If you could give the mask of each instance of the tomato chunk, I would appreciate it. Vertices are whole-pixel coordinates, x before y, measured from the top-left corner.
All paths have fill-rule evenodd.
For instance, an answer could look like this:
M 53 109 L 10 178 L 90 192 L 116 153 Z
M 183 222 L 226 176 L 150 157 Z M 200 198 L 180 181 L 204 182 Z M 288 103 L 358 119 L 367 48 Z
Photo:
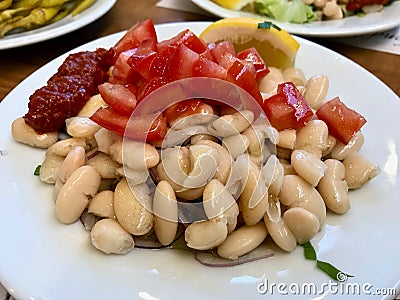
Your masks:
M 93 121 L 105 128 L 122 136 L 125 136 L 131 139 L 139 141 L 145 141 L 149 142 L 154 141 L 160 141 L 165 137 L 168 128 L 166 120 L 161 114 L 155 115 L 148 115 L 131 117 L 124 115 L 118 113 L 110 107 L 101 107 L 89 118 Z
M 158 43 L 158 47 L 159 51 L 162 51 L 165 47 L 170 46 L 177 47 L 181 44 L 185 45 L 186 46 L 193 51 L 199 54 L 203 53 L 207 48 L 207 46 L 205 42 L 188 29 L 186 29 L 175 36 L 168 40 L 162 41 Z
M 111 75 L 108 81 L 112 83 L 127 84 L 131 84 L 136 83 L 142 79 L 141 75 L 134 69 L 136 68 L 131 67 L 128 63 L 129 58 L 136 52 L 136 48 L 134 49 L 128 50 L 121 53 L 117 59 L 112 69 Z
M 115 44 L 114 49 L 116 58 L 123 52 L 132 49 L 137 48 L 141 42 L 145 40 L 152 39 L 157 43 L 157 37 L 153 21 L 151 19 L 147 19 L 146 21 L 140 22 L 136 24 L 128 30 L 124 36 Z
M 354 110 L 348 107 L 337 97 L 333 99 L 328 101 L 321 106 L 316 112 L 317 117 L 325 122 L 327 125 L 330 133 L 346 145 L 351 139 L 361 128 L 367 121 L 363 116 Z
M 146 40 L 141 43 L 134 52 L 128 59 L 128 64 L 134 68 L 139 74 L 147 80 L 151 79 L 153 76 L 150 67 L 153 61 L 158 55 L 158 50 L 156 44 L 154 40 L 150 39 L 151 40 Z
M 210 52 L 215 62 L 219 63 L 224 55 L 227 53 L 228 53 L 233 56 L 236 56 L 236 53 L 234 47 L 232 43 L 228 41 L 223 41 L 216 44 L 209 44 L 208 46 L 210 50 Z
M 286 82 L 279 85 L 278 86 L 277 94 L 274 95 L 264 100 L 263 107 L 264 111 L 272 126 L 278 130 L 289 129 L 297 129 L 303 127 L 306 123 L 312 119 L 314 114 L 304 98 L 293 83 L 289 82 Z
M 259 79 L 263 77 L 269 73 L 269 70 L 261 57 L 258 52 L 258 51 L 253 47 L 242 51 L 237 54 L 237 57 L 250 63 L 252 63 L 255 69 L 255 79 Z
M 128 88 L 122 85 L 108 83 L 104 83 L 98 86 L 99 91 L 104 101 L 115 110 L 115 111 L 124 115 L 130 116 L 134 110 L 136 106 L 137 102 L 136 97 Z
M 182 101 L 173 105 L 169 107 L 165 110 L 164 115 L 167 120 L 169 124 L 173 124 L 176 120 L 187 116 L 199 113 L 202 111 L 203 104 L 204 104 L 202 100 L 198 99 L 192 99 L 188 100 Z
M 169 63 L 165 72 L 165 76 L 171 80 L 175 80 L 187 78 L 192 77 L 195 64 L 199 61 L 200 55 L 185 45 L 181 43 L 177 48 L 173 56 L 169 61 Z
M 228 80 L 231 82 L 236 84 L 242 88 L 250 94 L 257 102 L 262 107 L 263 101 L 257 83 L 253 75 L 247 68 L 244 64 L 237 60 L 236 59 L 227 71 L 228 75 Z

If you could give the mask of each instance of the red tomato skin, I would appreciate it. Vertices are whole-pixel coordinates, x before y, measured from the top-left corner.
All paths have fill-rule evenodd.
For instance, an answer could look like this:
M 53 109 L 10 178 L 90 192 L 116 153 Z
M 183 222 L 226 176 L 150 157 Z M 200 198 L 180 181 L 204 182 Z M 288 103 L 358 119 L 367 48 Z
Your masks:
M 322 120 L 327 124 L 329 131 L 332 135 L 341 141 L 342 143 L 347 144 L 352 138 L 361 128 L 367 121 L 363 116 L 354 110 L 349 108 L 341 101 L 339 97 L 337 97 L 324 103 L 316 112 L 317 117 Z
M 141 75 L 132 67 L 128 63 L 129 57 L 135 53 L 136 49 L 130 49 L 132 50 L 125 51 L 121 53 L 116 61 L 112 70 L 111 75 L 108 81 L 112 83 L 125 84 L 129 84 L 136 83 L 142 79 Z
M 139 45 L 134 53 L 128 58 L 127 63 L 135 69 L 141 76 L 147 80 L 151 79 L 153 76 L 150 67 L 153 61 L 158 55 L 158 50 L 156 44 L 154 40 L 145 40 Z
M 166 135 L 168 128 L 166 119 L 161 114 L 155 115 L 150 115 L 134 117 L 131 117 L 119 114 L 110 107 L 101 107 L 89 118 L 93 121 L 105 128 L 117 134 L 134 140 L 150 142 L 161 141 Z
M 228 41 L 223 41 L 216 44 L 209 44 L 210 52 L 215 62 L 219 63 L 224 55 L 228 53 L 234 57 L 236 57 L 236 52 L 232 43 Z
M 246 91 L 255 99 L 257 103 L 261 106 L 263 105 L 263 100 L 259 90 L 258 85 L 253 75 L 247 68 L 244 64 L 237 60 L 232 64 L 227 71 L 228 75 L 227 79 L 231 82 L 236 84 L 242 88 Z
M 237 56 L 238 58 L 246 61 L 252 63 L 255 68 L 255 76 L 256 80 L 263 78 L 263 77 L 269 73 L 269 70 L 261 57 L 258 52 L 254 47 L 252 47 L 238 53 Z
M 183 44 L 180 44 L 177 48 L 173 56 L 169 61 L 165 72 L 165 76 L 171 80 L 171 81 L 176 80 L 192 77 L 194 68 L 200 57 L 200 55 Z
M 157 77 L 164 76 L 167 65 L 168 67 L 169 61 L 173 56 L 177 48 L 174 46 L 168 45 L 164 47 L 160 50 L 159 48 L 158 54 L 151 63 L 150 70 L 151 77 Z
M 122 85 L 108 83 L 104 83 L 98 86 L 99 91 L 103 99 L 108 105 L 112 107 L 114 111 L 127 116 L 131 115 L 135 108 L 137 103 L 136 96 L 126 87 Z
M 117 42 L 113 48 L 115 52 L 115 56 L 116 58 L 123 52 L 128 50 L 133 49 L 138 47 L 140 43 L 147 39 L 153 39 L 157 44 L 157 36 L 154 25 L 152 19 L 148 19 L 144 21 L 137 23 L 129 29 L 121 39 Z
M 227 70 L 211 60 L 207 59 L 207 58 L 200 56 L 198 61 L 195 64 L 192 72 L 193 76 L 198 77 L 205 77 L 216 78 L 224 80 L 226 80 L 227 76 Z
M 191 99 L 189 100 L 185 100 L 175 104 L 169 107 L 164 111 L 164 115 L 169 124 L 173 124 L 177 119 L 201 112 L 204 103 L 202 100 L 198 99 Z
M 286 129 L 298 129 L 302 127 L 313 118 L 314 114 L 299 91 L 297 89 L 293 83 L 289 82 L 285 82 L 278 86 L 278 90 L 276 94 L 264 100 L 263 109 L 271 125 L 277 129 L 278 131 Z
M 169 79 L 165 77 L 161 76 L 159 77 L 155 77 L 144 83 L 143 85 L 139 87 L 136 95 L 138 103 L 139 102 L 141 101 L 152 92 L 157 89 L 166 84 L 170 82 L 170 79 Z
M 159 51 L 162 51 L 164 47 L 171 46 L 178 47 L 178 45 L 183 44 L 193 51 L 199 54 L 203 53 L 207 48 L 207 44 L 201 39 L 191 31 L 188 29 L 186 29 L 175 36 L 168 40 L 162 41 L 158 43 L 158 47 Z

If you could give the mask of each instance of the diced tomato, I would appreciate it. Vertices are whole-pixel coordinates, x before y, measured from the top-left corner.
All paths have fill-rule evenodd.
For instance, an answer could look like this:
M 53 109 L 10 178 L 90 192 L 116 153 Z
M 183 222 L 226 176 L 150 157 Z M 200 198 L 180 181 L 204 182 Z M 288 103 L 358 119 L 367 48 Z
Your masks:
M 115 44 L 114 49 L 116 58 L 123 52 L 132 49 L 137 48 L 142 41 L 149 39 L 153 39 L 157 44 L 157 37 L 153 21 L 151 19 L 147 19 L 146 21 L 140 22 L 136 24 L 128 30 L 124 36 Z
M 162 50 L 159 50 L 158 54 L 154 59 L 150 67 L 150 72 L 152 77 L 159 77 L 164 75 L 166 67 L 168 66 L 169 62 L 169 61 L 173 56 L 176 50 L 176 46 L 167 45 L 167 46 L 162 48 Z
M 235 61 L 227 71 L 228 75 L 228 80 L 233 83 L 237 84 L 238 86 L 242 88 L 250 94 L 257 102 L 261 107 L 263 104 L 263 100 L 259 90 L 258 85 L 252 73 L 248 70 L 244 64 L 239 61 Z
M 198 99 L 192 99 L 188 100 L 182 101 L 173 105 L 169 107 L 164 111 L 164 115 L 167 120 L 169 124 L 173 124 L 177 119 L 185 117 L 191 115 L 196 114 L 201 112 L 203 104 L 204 104 L 202 100 Z
M 155 115 L 149 115 L 134 117 L 128 117 L 128 116 L 119 114 L 110 107 L 101 107 L 89 118 L 93 121 L 105 128 L 122 136 L 125 136 L 131 139 L 139 141 L 145 141 L 149 142 L 154 141 L 161 141 L 166 134 L 168 128 L 166 120 L 161 114 Z
M 136 97 L 137 97 L 137 101 L 141 101 L 148 95 L 155 90 L 166 84 L 170 82 L 168 78 L 160 76 L 161 77 L 155 77 L 151 79 L 145 83 L 138 89 Z
M 155 41 L 150 39 L 144 41 L 138 46 L 136 51 L 130 56 L 127 62 L 131 66 L 143 77 L 147 80 L 151 79 L 153 76 L 150 67 L 153 61 L 158 55 L 158 50 Z
M 136 48 L 121 53 L 116 61 L 112 70 L 111 75 L 108 82 L 123 84 L 136 83 L 142 79 L 141 75 L 132 67 L 128 64 L 128 60 L 130 56 L 131 56 L 136 52 Z
M 256 70 L 252 63 L 245 60 L 242 60 L 235 56 L 234 56 L 230 53 L 226 52 L 220 59 L 219 64 L 220 65 L 226 69 L 228 70 L 235 62 L 239 62 L 246 67 L 247 70 L 252 74 L 255 79 L 256 75 Z
M 317 117 L 325 122 L 327 125 L 330 133 L 341 141 L 346 145 L 351 139 L 361 128 L 366 122 L 366 119 L 360 114 L 354 110 L 348 107 L 337 97 L 333 99 L 324 103 L 316 112 Z
M 209 44 L 209 46 L 210 52 L 215 62 L 219 63 L 224 55 L 227 53 L 233 56 L 234 58 L 236 55 L 236 53 L 234 47 L 232 43 L 228 41 L 223 41 L 216 44 Z
M 254 47 L 252 47 L 238 53 L 237 56 L 238 58 L 246 61 L 250 63 L 254 66 L 256 79 L 259 79 L 263 77 L 269 73 L 269 70 L 261 57 L 258 52 Z
M 227 70 L 213 61 L 201 56 L 200 56 L 198 60 L 194 65 L 193 72 L 192 71 L 193 76 L 200 77 L 207 77 L 223 79 L 223 80 L 227 78 Z
M 188 78 L 193 76 L 193 70 L 200 57 L 200 55 L 183 44 L 180 44 L 177 48 L 173 56 L 169 61 L 168 65 L 165 72 L 165 76 L 170 79 L 173 80 Z
M 126 87 L 122 85 L 108 83 L 104 83 L 100 85 L 99 84 L 98 88 L 103 100 L 117 112 L 127 116 L 130 116 L 134 110 L 136 106 L 137 102 L 135 95 Z
M 199 54 L 203 53 L 207 48 L 207 44 L 201 39 L 188 29 L 186 29 L 175 36 L 168 40 L 162 41 L 158 44 L 158 48 L 160 52 L 166 47 L 169 46 L 173 46 L 177 47 L 178 45 L 183 44 L 193 51 Z
M 270 124 L 278 130 L 289 129 L 297 129 L 303 127 L 306 123 L 312 119 L 314 114 L 304 98 L 293 83 L 289 82 L 286 82 L 278 85 L 278 93 L 264 100 L 263 108 L 266 115 L 269 120 Z

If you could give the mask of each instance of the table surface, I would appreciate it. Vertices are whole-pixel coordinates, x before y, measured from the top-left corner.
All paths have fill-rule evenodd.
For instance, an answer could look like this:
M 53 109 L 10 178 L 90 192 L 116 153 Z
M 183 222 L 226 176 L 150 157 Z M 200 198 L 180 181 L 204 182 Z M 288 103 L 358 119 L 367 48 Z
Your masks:
M 213 21 L 219 18 L 211 17 L 163 8 L 155 6 L 158 0 L 135 1 L 129 0 L 118 0 L 114 7 L 103 17 L 83 28 L 63 36 L 36 44 L 8 50 L 0 50 L 0 101 L 25 78 L 51 60 L 74 48 L 97 38 L 127 29 L 137 22 L 151 17 L 155 24 L 170 22 L 199 20 L 206 21 Z M 313 41 L 325 46 L 345 56 L 359 64 L 372 73 L 392 89 L 400 97 L 400 56 L 386 53 L 358 48 L 337 43 L 334 39 L 313 39 Z M 0 284 L 0 300 L 9 300 L 13 299 Z

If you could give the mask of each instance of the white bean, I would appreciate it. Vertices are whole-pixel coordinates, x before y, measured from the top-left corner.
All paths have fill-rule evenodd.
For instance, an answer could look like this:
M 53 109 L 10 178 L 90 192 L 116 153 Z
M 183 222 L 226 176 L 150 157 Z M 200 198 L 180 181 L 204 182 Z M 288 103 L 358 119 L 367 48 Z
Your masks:
M 58 141 L 58 132 L 53 132 L 40 134 L 36 132 L 33 128 L 28 125 L 22 117 L 19 118 L 15 119 L 12 123 L 11 127 L 12 131 L 12 135 L 15 141 L 26 144 L 30 146 L 44 149 L 49 147 Z
M 79 117 L 86 117 L 88 118 L 92 116 L 98 109 L 99 108 L 103 106 L 107 106 L 107 105 L 102 98 L 100 94 L 96 94 L 89 99 L 84 106 L 79 112 L 77 115 Z
M 312 108 L 316 110 L 317 109 L 323 104 L 327 95 L 329 87 L 329 81 L 328 77 L 322 75 L 317 75 L 310 78 L 309 78 L 307 82 L 305 87 L 306 89 L 304 95 L 304 97 L 306 101 L 310 106 Z
M 143 184 L 131 187 L 130 187 L 125 177 L 116 186 L 114 194 L 114 207 L 116 218 L 123 228 L 130 233 L 136 235 L 142 235 L 147 233 L 153 228 L 153 215 L 151 212 L 151 199 L 147 185 Z
M 216 171 L 213 178 L 218 179 L 222 184 L 226 184 L 227 181 L 230 174 L 231 169 L 232 159 L 229 152 L 224 147 L 217 143 L 209 140 L 198 141 L 197 145 L 207 145 L 213 147 L 218 151 L 219 155 L 219 162 L 218 160 Z
M 59 170 L 64 161 L 64 157 L 53 154 L 48 154 L 50 155 L 46 155 L 44 160 L 41 165 L 39 175 L 40 180 L 43 182 L 51 184 L 55 184 Z
M 263 222 L 259 222 L 258 224 L 250 226 L 246 225 L 243 226 L 229 234 L 223 243 L 222 243 L 217 247 L 217 251 L 218 255 L 224 258 L 231 259 L 233 260 L 250 252 L 256 248 L 264 241 L 268 234 L 267 228 Z
M 160 181 L 157 185 L 154 195 L 153 200 L 154 222 L 154 227 L 155 233 L 159 241 L 163 245 L 168 245 L 173 242 L 174 238 L 175 238 L 178 226 L 178 207 L 176 197 L 174 191 L 171 186 L 167 181 Z
M 259 167 L 253 162 L 249 158 L 249 156 L 243 155 L 238 158 L 244 160 L 242 166 L 247 169 L 244 171 L 245 177 L 241 180 L 242 182 L 243 190 L 239 198 L 239 207 L 242 214 L 243 219 L 247 225 L 254 225 L 258 223 L 262 218 L 266 210 L 268 203 L 268 193 L 264 183 L 262 182 L 263 178 L 260 171 Z
M 311 240 L 319 230 L 319 221 L 317 217 L 312 213 L 305 209 L 298 207 L 294 207 L 285 211 L 283 215 L 283 219 L 288 228 L 292 232 L 296 239 L 297 243 L 303 244 Z
M 305 126 L 298 130 L 297 135 L 296 144 L 295 148 L 298 149 L 304 150 L 314 155 L 318 158 L 322 158 L 322 152 L 326 149 L 327 145 L 328 132 L 328 128 L 325 122 L 321 120 L 312 120 L 305 125 Z
M 115 218 L 114 205 L 114 192 L 110 190 L 105 190 L 96 194 L 91 200 L 88 206 L 88 213 L 104 218 Z
M 277 145 L 278 146 L 289 149 L 294 149 L 294 148 L 296 144 L 296 130 L 294 129 L 287 129 L 279 131 L 279 137 Z
M 80 146 L 84 148 L 85 150 L 88 148 L 85 139 L 71 138 L 66 138 L 68 139 L 61 140 L 57 142 L 51 146 L 46 150 L 46 154 L 51 153 L 64 157 L 67 156 L 70 151 L 74 148 Z
M 252 111 L 247 110 L 243 110 L 235 113 L 231 115 L 224 115 L 216 119 L 212 124 L 210 128 L 215 134 L 219 136 L 224 137 L 240 133 L 250 126 L 254 119 L 254 115 Z
M 134 241 L 132 236 L 122 228 L 118 222 L 114 219 L 102 219 L 95 223 L 92 229 L 90 234 L 92 243 L 94 247 L 103 252 L 107 254 L 125 254 L 129 252 L 133 249 L 134 245 Z
M 285 80 L 281 71 L 278 69 L 274 67 L 269 67 L 270 72 L 259 81 L 259 88 L 261 92 L 269 94 L 275 94 L 276 92 L 277 87 L 279 84 L 284 82 Z
M 293 150 L 291 157 L 291 163 L 297 174 L 299 174 L 301 177 L 314 186 L 316 186 L 320 180 L 324 175 L 325 171 L 327 170 L 327 166 L 319 159 L 306 151 L 302 150 Z
M 211 219 L 217 217 L 223 217 L 227 219 L 228 232 L 232 232 L 236 226 L 237 222 L 237 217 L 239 213 L 239 208 L 234 198 L 220 181 L 216 179 L 212 179 L 206 186 L 203 192 L 203 204 L 204 210 L 208 219 Z
M 187 246 L 193 249 L 200 250 L 206 250 L 214 248 L 221 244 L 226 238 L 228 233 L 227 224 L 226 218 L 214 218 L 214 219 L 195 222 L 190 224 L 185 231 L 185 239 Z
M 85 139 L 93 138 L 95 133 L 102 127 L 90 119 L 89 118 L 79 117 L 72 117 L 65 120 L 67 133 L 73 137 L 78 138 L 87 138 Z
M 117 169 L 121 167 L 121 164 L 114 160 L 108 155 L 104 153 L 100 152 L 96 154 L 96 155 L 89 159 L 87 163 L 92 166 L 99 172 L 101 177 L 104 178 L 118 178 L 119 176 L 117 172 Z
M 321 196 L 315 188 L 311 184 L 307 182 L 298 175 L 285 175 L 283 179 L 281 191 L 279 197 L 281 203 L 289 208 L 296 207 L 300 207 L 305 209 L 316 215 L 319 221 L 319 230 L 321 230 L 325 223 L 326 217 L 326 207 L 324 202 Z
M 56 214 L 61 223 L 69 224 L 77 221 L 89 203 L 91 197 L 93 197 L 97 192 L 100 185 L 101 178 L 97 171 L 93 167 L 85 165 L 74 171 L 59 192 L 56 201 Z
M 292 67 L 290 67 L 283 70 L 282 74 L 284 78 L 285 81 L 289 81 L 296 85 L 297 86 L 304 86 L 306 83 L 306 79 L 304 74 L 302 70 L 298 68 Z
M 337 140 L 335 145 L 329 155 L 331 158 L 339 160 L 343 160 L 348 156 L 354 154 L 356 154 L 361 148 L 364 143 L 364 137 L 360 130 L 352 138 L 347 144 L 343 144 L 343 143 Z
M 317 188 L 319 192 L 324 200 L 327 207 L 332 211 L 338 214 L 343 214 L 347 212 L 350 208 L 350 201 L 348 195 L 348 187 L 347 183 L 344 179 L 345 175 L 345 170 L 344 166 L 340 161 L 333 159 L 328 159 L 324 162 L 327 167 L 327 171 L 324 176 L 320 181 Z
M 345 169 L 345 179 L 348 185 L 349 189 L 358 189 L 378 175 L 380 171 L 380 169 L 362 156 L 358 154 L 353 154 L 346 157 L 343 162 Z
M 233 159 L 235 159 L 240 155 L 246 152 L 247 149 L 249 145 L 249 138 L 241 134 L 235 134 L 237 135 L 233 135 L 226 137 L 225 136 L 222 140 L 222 145 L 226 148 Z

